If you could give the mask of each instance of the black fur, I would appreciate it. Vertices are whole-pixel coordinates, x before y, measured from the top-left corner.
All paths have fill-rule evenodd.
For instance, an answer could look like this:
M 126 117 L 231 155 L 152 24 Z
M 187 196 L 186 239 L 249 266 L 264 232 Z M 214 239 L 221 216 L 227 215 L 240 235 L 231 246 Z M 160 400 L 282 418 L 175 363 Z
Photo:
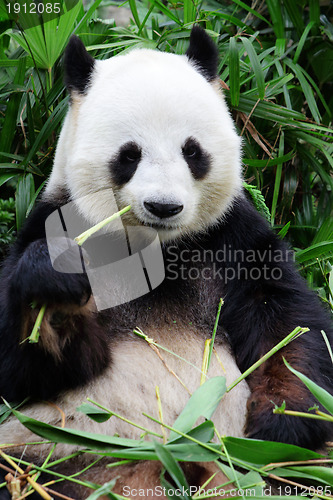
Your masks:
M 208 81 L 212 81 L 217 77 L 218 65 L 218 49 L 213 41 L 205 31 L 199 25 L 194 25 L 191 31 L 189 48 L 187 49 L 186 54 L 189 60 L 194 63 L 196 67 Z
M 73 320 L 80 333 L 72 335 L 71 342 L 64 346 L 62 360 L 57 362 L 38 345 L 19 344 L 23 313 L 32 299 L 52 301 L 61 308 L 64 302 L 78 304 L 85 300 L 89 292 L 89 286 L 84 276 L 60 274 L 53 270 L 48 259 L 44 231 L 44 219 L 57 207 L 49 203 L 41 203 L 27 222 L 4 265 L 1 287 L 0 335 L 2 348 L 0 352 L 0 393 L 8 400 L 20 400 L 27 396 L 52 397 L 61 390 L 84 384 L 108 365 L 107 345 L 111 341 L 110 332 L 115 336 L 128 332 L 138 325 L 144 329 L 147 325 L 162 326 L 172 318 L 185 324 L 190 321 L 203 332 L 210 332 L 214 321 L 219 298 L 224 297 L 221 320 L 241 370 L 245 370 L 297 326 L 308 326 L 310 330 L 268 361 L 248 379 L 252 394 L 249 407 L 247 432 L 250 437 L 281 441 L 311 448 L 320 447 L 329 436 L 330 425 L 319 421 L 274 415 L 272 401 L 279 405 L 285 400 L 289 409 L 304 411 L 315 404 L 315 399 L 283 364 L 282 355 L 296 368 L 331 393 L 333 389 L 332 365 L 320 331 L 324 330 L 332 343 L 332 329 L 330 321 L 314 293 L 310 292 L 296 271 L 284 243 L 275 236 L 266 223 L 245 198 L 239 198 L 223 222 L 196 240 L 164 246 L 166 280 L 156 289 L 149 294 L 129 303 L 91 317 L 76 315 Z M 175 262 L 181 252 L 199 252 L 201 258 L 193 260 L 186 258 Z M 254 257 L 244 261 L 241 253 L 254 250 Z M 258 279 L 258 272 L 251 274 L 257 268 L 262 274 Z M 232 278 L 230 270 L 239 271 Z M 194 278 L 193 269 L 197 271 L 198 280 Z M 224 335 L 220 327 L 217 338 Z M 188 279 L 187 272 L 192 272 L 192 279 Z
M 65 82 L 67 89 L 71 92 L 76 91 L 82 94 L 87 90 L 94 67 L 95 61 L 86 50 L 85 46 L 77 36 L 72 35 L 65 51 L 64 63 L 65 73 Z
M 94 317 L 86 317 L 80 313 L 80 307 L 86 303 L 91 293 L 90 286 L 86 276 L 81 274 L 60 274 L 52 268 L 45 237 L 45 220 L 58 206 L 52 203 L 41 202 L 26 222 L 3 267 L 0 287 L 0 341 L 1 345 L 0 356 L 0 395 L 9 401 L 20 401 L 29 396 L 37 398 L 50 398 L 65 388 L 76 387 L 98 375 L 109 362 L 106 336 Z M 34 300 L 39 308 L 44 302 L 55 311 L 51 322 L 60 337 L 69 339 L 64 344 L 61 359 L 57 359 L 45 350 L 41 344 L 30 344 L 26 341 L 22 343 L 22 336 L 25 326 L 30 334 L 33 324 L 31 318 L 31 305 Z M 72 305 L 75 311 L 73 318 L 63 315 L 62 306 L 68 308 Z M 74 363 L 74 359 L 79 359 L 81 363 Z
M 182 149 L 183 155 L 187 163 L 194 178 L 197 180 L 203 179 L 209 171 L 210 167 L 210 155 L 204 151 L 202 149 L 199 143 L 194 138 L 190 137 L 186 141 Z
M 109 168 L 113 181 L 116 185 L 121 186 L 127 183 L 133 176 L 138 166 L 141 159 L 141 147 L 134 142 L 128 142 L 122 146 L 117 154 L 110 160 L 109 164 Z

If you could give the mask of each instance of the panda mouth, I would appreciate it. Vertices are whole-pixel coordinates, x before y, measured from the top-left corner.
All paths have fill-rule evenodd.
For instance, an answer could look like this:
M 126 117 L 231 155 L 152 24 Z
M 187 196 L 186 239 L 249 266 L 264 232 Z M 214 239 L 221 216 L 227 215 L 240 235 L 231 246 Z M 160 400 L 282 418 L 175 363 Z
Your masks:
M 151 227 L 157 230 L 159 229 L 168 230 L 168 229 L 171 230 L 177 229 L 178 226 L 176 226 L 173 224 L 165 222 L 148 222 L 146 221 L 142 223 L 146 226 Z
M 179 219 L 176 223 L 176 221 L 169 220 L 163 219 L 165 220 L 159 219 L 161 220 L 149 220 L 141 218 L 139 218 L 139 222 L 144 226 L 152 228 L 156 230 L 172 231 L 176 230 L 180 228 Z

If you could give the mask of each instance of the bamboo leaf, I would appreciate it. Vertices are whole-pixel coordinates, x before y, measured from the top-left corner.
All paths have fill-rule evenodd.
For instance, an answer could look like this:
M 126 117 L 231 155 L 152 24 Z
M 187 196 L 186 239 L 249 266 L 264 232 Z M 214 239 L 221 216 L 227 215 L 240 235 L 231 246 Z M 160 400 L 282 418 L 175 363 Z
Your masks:
M 264 99 L 265 95 L 265 82 L 263 70 L 262 70 L 258 56 L 252 44 L 248 39 L 244 37 L 240 37 L 241 40 L 247 53 L 255 76 L 258 89 L 258 94 L 260 99 Z
M 174 428 L 184 433 L 190 431 L 199 417 L 205 417 L 206 419 L 210 419 L 217 407 L 226 391 L 226 386 L 225 377 L 214 377 L 209 379 L 194 392 L 183 410 L 173 425 Z M 171 431 L 169 441 L 173 441 L 180 436 L 173 431 Z
M 139 17 L 137 9 L 136 2 L 135 0 L 129 0 L 129 4 L 133 18 L 137 26 L 140 27 L 141 23 Z
M 240 90 L 240 75 L 239 60 L 239 56 L 236 39 L 234 37 L 230 37 L 229 44 L 229 81 L 231 101 L 232 106 L 238 106 L 239 102 Z
M 277 38 L 285 38 L 285 33 L 284 22 L 282 17 L 282 13 L 281 4 L 279 0 L 267 0 L 267 6 L 272 20 L 272 24 L 273 24 L 275 34 Z
M 159 459 L 174 482 L 176 486 L 180 491 L 180 492 L 184 491 L 184 495 L 180 493 L 179 498 L 184 500 L 189 499 L 189 497 L 186 492 L 189 491 L 189 486 L 187 482 L 183 472 L 179 465 L 171 453 L 166 447 L 156 441 L 154 444 L 156 453 Z
M 298 64 L 294 64 L 289 58 L 285 58 L 285 62 L 291 69 L 295 74 L 298 79 L 301 86 L 308 105 L 312 115 L 314 119 L 317 123 L 321 123 L 321 118 L 315 99 L 314 94 L 311 87 L 308 82 L 305 76 L 305 71 Z
M 52 133 L 56 127 L 63 119 L 67 111 L 68 97 L 67 97 L 58 104 L 49 117 L 42 128 L 30 150 L 25 160 L 25 164 L 26 163 L 30 162 L 33 157 L 36 153 L 39 147 L 45 143 Z
M 104 485 L 99 488 L 94 492 L 88 496 L 86 500 L 97 500 L 101 498 L 106 498 L 107 494 L 107 498 L 116 499 L 120 499 L 124 498 L 112 493 L 112 490 L 116 483 L 116 479 L 111 480 L 111 481 L 104 483 Z
M 314 25 L 314 23 L 312 20 L 305 28 L 304 30 L 297 46 L 293 60 L 293 64 L 297 64 L 301 53 L 310 31 Z
M 0 174 L 0 186 L 1 186 L 11 179 L 15 177 L 15 174 Z
M 294 1 L 290 2 L 289 3 L 288 1 L 284 3 L 284 6 L 287 12 L 288 13 L 294 27 L 295 27 L 298 34 L 300 36 L 304 29 L 304 23 L 303 19 L 302 12 L 299 8 L 298 3 Z
M 19 230 L 23 224 L 26 218 L 29 205 L 33 196 L 35 192 L 34 183 L 34 179 L 32 174 L 28 174 L 21 177 L 18 182 L 15 199 L 16 201 L 16 222 L 17 230 Z
M 11 152 L 11 147 L 13 139 L 15 135 L 15 131 L 16 127 L 18 110 L 20 101 L 22 97 L 21 92 L 16 92 L 11 95 L 7 104 L 5 116 L 1 132 L 0 141 L 0 151 Z M 23 84 L 25 75 L 26 65 L 26 57 L 19 60 L 16 73 L 14 79 L 14 83 L 19 85 Z M 1 156 L 0 159 L 1 162 Z
M 254 16 L 260 19 L 270 26 L 272 26 L 271 25 L 268 19 L 267 19 L 259 13 L 259 12 L 252 8 L 244 2 L 243 2 L 240 0 L 233 0 L 233 3 L 238 5 L 242 8 L 249 12 Z
M 297 251 L 295 255 L 298 262 L 302 264 L 316 259 L 328 254 L 329 253 L 333 252 L 333 244 L 332 240 L 327 242 L 320 242 L 313 245 L 303 250 Z
M 283 443 L 256 440 L 252 439 L 229 437 L 224 437 L 224 443 L 230 456 L 253 464 L 264 464 L 287 461 L 303 461 L 317 458 L 321 458 L 321 454 L 293 445 L 287 445 Z
M 274 223 L 275 217 L 278 199 L 280 188 L 282 172 L 282 163 L 277 166 L 276 172 L 275 179 L 273 196 L 271 212 L 271 224 L 273 227 Z M 281 132 L 279 144 L 279 156 L 283 156 L 284 148 L 284 134 L 285 133 Z
M 301 373 L 289 365 L 289 364 L 284 358 L 284 362 L 288 369 L 298 377 L 306 386 L 309 390 L 316 398 L 322 405 L 325 409 L 333 415 L 333 396 L 324 389 L 311 380 L 306 376 Z

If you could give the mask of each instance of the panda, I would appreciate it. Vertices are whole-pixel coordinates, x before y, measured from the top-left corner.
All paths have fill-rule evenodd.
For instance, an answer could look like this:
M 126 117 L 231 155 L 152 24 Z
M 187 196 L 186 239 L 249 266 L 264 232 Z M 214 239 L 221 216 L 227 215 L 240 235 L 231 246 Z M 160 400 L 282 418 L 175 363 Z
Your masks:
M 93 60 L 78 37 L 72 36 L 65 52 L 65 82 L 70 94 L 70 106 L 59 138 L 52 172 L 42 198 L 25 223 L 2 268 L 0 304 L 0 396 L 11 403 L 30 398 L 22 410 L 28 416 L 59 426 L 65 414 L 65 427 L 137 439 L 142 431 L 115 417 L 103 423 L 97 423 L 75 409 L 89 397 L 141 426 L 147 426 L 146 412 L 158 418 L 155 387 L 159 385 L 165 422 L 171 426 L 200 382 L 204 342 L 211 337 L 220 298 L 223 303 L 208 377 L 225 374 L 228 386 L 243 372 L 299 325 L 308 327 L 309 331 L 286 346 L 225 396 L 213 417 L 220 434 L 283 442 L 314 449 L 322 446 L 330 436 L 330 428 L 325 422 L 273 414 L 273 403 L 304 412 L 316 402 L 303 383 L 284 366 L 283 357 L 294 367 L 331 393 L 333 389 L 333 370 L 321 330 L 332 340 L 330 318 L 296 270 L 288 248 L 272 231 L 247 198 L 242 189 L 241 143 L 221 92 L 217 73 L 218 53 L 214 42 L 201 27 L 193 26 L 185 56 L 145 49 L 135 49 L 107 60 Z M 121 224 L 151 228 L 158 233 L 165 267 L 165 280 L 148 293 L 109 309 L 97 310 L 87 273 L 61 273 L 52 267 L 44 223 L 57 210 L 70 202 L 89 228 L 113 214 L 114 199 L 119 209 L 129 205 L 132 209 L 121 217 Z M 114 492 L 122 493 L 124 485 L 140 486 L 157 485 L 161 467 L 158 463 L 141 462 L 113 470 L 101 465 L 88 471 L 84 478 L 101 484 L 118 476 Z M 0 444 L 35 442 L 37 437 L 12 417 L 0 425 Z M 183 464 L 189 483 L 203 484 L 211 474 L 210 464 Z M 47 303 L 38 344 L 21 343 L 32 330 L 38 309 Z M 24 459 L 41 464 L 51 448 L 46 444 L 24 448 Z M 137 327 L 178 356 L 162 351 L 160 356 L 142 339 L 132 332 Z M 77 499 L 86 498 L 90 492 L 79 486 L 59 486 L 58 490 Z M 55 460 L 76 451 L 72 445 L 58 444 L 51 458 Z M 85 465 L 89 459 L 85 456 L 74 459 L 72 472 Z M 159 425 L 151 424 L 152 430 L 159 431 Z M 0 498 L 7 498 L 3 489 Z

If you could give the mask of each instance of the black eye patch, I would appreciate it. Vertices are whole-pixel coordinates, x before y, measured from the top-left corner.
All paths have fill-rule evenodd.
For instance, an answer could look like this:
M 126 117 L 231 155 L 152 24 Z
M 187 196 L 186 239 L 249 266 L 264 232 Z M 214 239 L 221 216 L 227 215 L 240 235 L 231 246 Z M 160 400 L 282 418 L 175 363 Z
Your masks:
M 120 149 L 116 156 L 109 161 L 109 166 L 113 181 L 120 186 L 125 184 L 131 179 L 134 174 L 141 159 L 142 153 L 141 148 L 134 142 L 130 142 L 123 144 Z
M 204 178 L 208 172 L 210 167 L 210 155 L 203 150 L 198 142 L 193 138 L 191 137 L 187 139 L 182 147 L 182 154 L 188 165 L 194 178 L 197 180 Z

